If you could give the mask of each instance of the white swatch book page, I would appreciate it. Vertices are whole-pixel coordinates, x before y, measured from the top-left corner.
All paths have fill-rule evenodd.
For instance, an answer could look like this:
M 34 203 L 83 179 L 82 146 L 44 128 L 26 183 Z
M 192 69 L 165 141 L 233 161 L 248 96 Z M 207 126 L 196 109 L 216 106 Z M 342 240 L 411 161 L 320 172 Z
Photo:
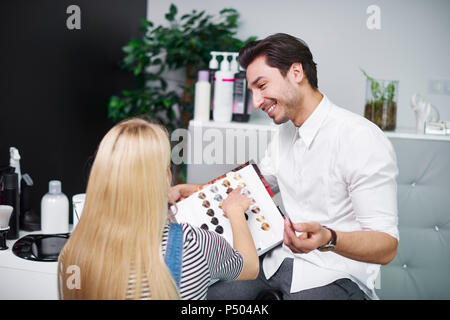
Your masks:
M 284 223 L 281 211 L 272 199 L 273 193 L 268 184 L 261 174 L 256 164 L 248 162 L 202 186 L 190 196 L 181 200 L 176 203 L 176 209 L 172 205 L 171 210 L 175 215 L 175 219 L 180 223 L 184 222 L 219 234 L 225 238 L 233 246 L 233 239 L 231 225 L 229 221 L 224 215 L 221 206 L 222 202 L 232 190 L 240 186 L 243 188 L 241 192 L 246 195 L 252 200 L 249 208 L 245 215 L 249 228 L 254 240 L 255 246 L 259 256 L 275 247 L 282 242 L 283 236 Z

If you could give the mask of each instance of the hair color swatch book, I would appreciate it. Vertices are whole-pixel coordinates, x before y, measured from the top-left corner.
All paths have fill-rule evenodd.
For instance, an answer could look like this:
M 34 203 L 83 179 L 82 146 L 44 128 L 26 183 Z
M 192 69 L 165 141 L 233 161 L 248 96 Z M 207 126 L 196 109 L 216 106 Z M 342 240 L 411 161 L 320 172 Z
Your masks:
M 222 202 L 232 190 L 240 186 L 244 189 L 240 192 L 246 195 L 252 200 L 249 208 L 245 215 L 249 228 L 254 240 L 258 255 L 265 253 L 282 242 L 283 237 L 284 223 L 281 212 L 272 199 L 273 193 L 260 173 L 256 164 L 250 163 L 246 163 L 206 184 L 190 196 L 177 202 L 175 209 L 173 205 L 171 209 L 175 214 L 175 219 L 179 222 L 184 222 L 219 234 L 224 237 L 233 246 L 233 239 L 231 225 L 229 221 L 224 215 L 221 206 Z

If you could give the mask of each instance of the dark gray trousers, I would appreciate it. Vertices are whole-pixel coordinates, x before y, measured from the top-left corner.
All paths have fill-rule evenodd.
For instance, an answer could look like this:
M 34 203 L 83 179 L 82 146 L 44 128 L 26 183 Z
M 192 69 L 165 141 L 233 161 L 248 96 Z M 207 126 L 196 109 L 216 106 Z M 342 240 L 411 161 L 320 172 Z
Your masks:
M 362 300 L 367 299 L 363 291 L 359 288 L 357 284 L 350 280 L 345 278 L 337 280 L 325 286 L 310 289 L 294 293 L 290 293 L 293 265 L 293 258 L 286 258 L 281 265 L 277 272 L 268 280 L 265 277 L 262 268 L 262 264 L 260 259 L 260 271 L 257 279 L 253 280 L 233 281 L 221 281 L 211 286 L 208 291 L 207 300 L 254 300 L 261 291 L 270 289 L 281 291 L 284 300 Z

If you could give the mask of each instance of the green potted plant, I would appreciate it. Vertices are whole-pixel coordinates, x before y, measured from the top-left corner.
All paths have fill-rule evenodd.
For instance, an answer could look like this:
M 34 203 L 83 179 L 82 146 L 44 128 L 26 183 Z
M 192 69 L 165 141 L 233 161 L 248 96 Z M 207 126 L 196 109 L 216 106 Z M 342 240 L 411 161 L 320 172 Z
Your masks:
M 371 77 L 362 69 L 361 70 L 366 78 L 366 100 L 364 114 L 365 117 L 379 126 L 382 130 L 389 131 L 395 130 L 396 126 L 397 99 L 398 85 L 399 81 L 381 80 L 377 80 Z
M 165 16 L 169 26 L 160 25 L 155 27 L 151 21 L 143 20 L 141 29 L 142 37 L 133 39 L 122 49 L 126 54 L 121 63 L 122 68 L 131 72 L 136 80 L 136 88 L 128 90 L 122 90 L 119 95 L 113 95 L 110 99 L 108 107 L 108 116 L 114 121 L 119 121 L 126 118 L 138 115 L 144 115 L 157 120 L 171 130 L 181 127 L 186 128 L 192 116 L 194 88 L 198 70 L 208 69 L 208 63 L 211 58 L 210 51 L 238 51 L 245 43 L 256 39 L 256 37 L 249 37 L 245 42 L 235 37 L 237 31 L 239 15 L 235 9 L 222 9 L 217 18 L 202 11 L 192 10 L 192 12 L 179 16 L 176 6 L 171 4 L 168 12 Z M 168 90 L 167 82 L 164 78 L 165 70 L 185 69 L 186 78 L 181 95 L 173 90 Z M 177 104 L 182 117 L 177 117 L 174 109 Z

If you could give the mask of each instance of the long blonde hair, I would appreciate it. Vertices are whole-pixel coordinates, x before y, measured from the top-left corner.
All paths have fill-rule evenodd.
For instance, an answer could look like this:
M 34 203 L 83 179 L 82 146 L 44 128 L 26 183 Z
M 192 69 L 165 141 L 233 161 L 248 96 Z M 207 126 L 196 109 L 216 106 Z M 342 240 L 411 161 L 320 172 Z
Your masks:
M 125 299 L 129 290 L 130 275 L 135 275 L 135 285 L 132 291 L 133 298 L 139 299 L 143 290 L 150 288 L 151 299 L 179 299 L 179 293 L 175 283 L 164 261 L 161 246 L 164 227 L 167 223 L 168 197 L 167 189 L 170 184 L 170 145 L 166 129 L 142 119 L 135 118 L 118 123 L 108 132 L 101 142 L 90 174 L 82 216 L 71 236 L 61 252 L 58 262 L 58 286 L 61 299 Z M 69 287 L 66 282 L 71 274 L 66 272 L 67 268 L 72 265 L 78 266 L 80 273 L 80 289 Z

